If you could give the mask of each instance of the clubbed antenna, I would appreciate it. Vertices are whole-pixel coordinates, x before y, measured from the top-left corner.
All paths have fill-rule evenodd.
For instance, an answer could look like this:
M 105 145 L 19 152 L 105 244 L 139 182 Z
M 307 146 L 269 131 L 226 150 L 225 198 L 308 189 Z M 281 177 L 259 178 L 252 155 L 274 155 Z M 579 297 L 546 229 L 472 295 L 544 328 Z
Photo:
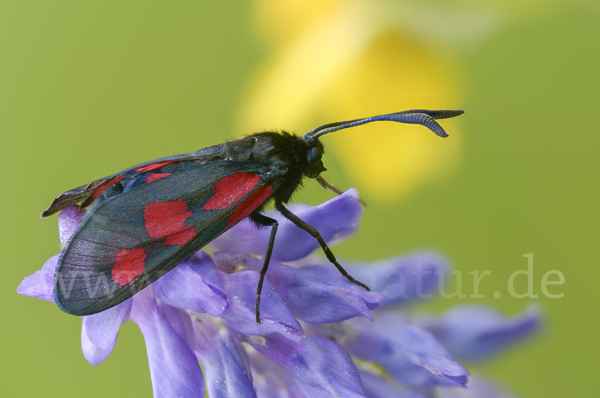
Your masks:
M 419 124 L 428 128 L 437 135 L 444 138 L 449 136 L 436 121 L 436 119 L 443 119 L 455 117 L 465 113 L 461 110 L 411 110 L 394 113 L 334 123 L 326 124 L 315 129 L 305 134 L 304 138 L 307 143 L 313 142 L 321 136 L 329 133 L 348 128 L 353 127 L 372 122 L 381 121 L 390 121 L 409 124 Z

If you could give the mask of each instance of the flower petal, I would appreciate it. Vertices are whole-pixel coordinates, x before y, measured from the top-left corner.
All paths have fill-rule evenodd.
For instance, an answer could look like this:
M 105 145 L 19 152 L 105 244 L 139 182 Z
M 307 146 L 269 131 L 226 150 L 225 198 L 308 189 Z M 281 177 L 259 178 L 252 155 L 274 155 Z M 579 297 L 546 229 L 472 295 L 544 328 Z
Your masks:
M 195 350 L 196 342 L 195 334 L 190 316 L 187 311 L 170 306 L 164 303 L 159 303 L 158 308 L 164 315 L 171 326 L 185 342 L 186 341 L 191 350 Z
M 301 339 L 303 334 L 302 328 L 273 287 L 269 280 L 265 278 L 261 296 L 261 325 L 256 325 L 255 308 L 256 288 L 258 284 L 259 273 L 249 270 L 231 274 L 220 272 L 221 280 L 230 302 L 229 306 L 221 316 L 232 328 L 241 333 L 249 335 L 262 335 L 272 333 L 281 333 L 294 339 Z
M 356 278 L 368 285 L 372 291 L 382 292 L 386 295 L 379 305 L 384 306 L 415 299 L 430 297 L 443 283 L 449 268 L 447 261 L 444 257 L 436 253 L 427 251 L 418 251 L 409 254 L 372 263 L 367 266 L 357 263 L 344 263 L 350 273 Z
M 217 326 L 209 317 L 196 313 L 193 318 L 193 324 L 196 335 L 197 346 L 195 351 L 204 366 L 208 396 L 212 398 L 245 397 L 257 397 L 250 377 L 251 373 L 241 353 L 241 348 L 232 336 L 225 328 Z
M 90 364 L 94 366 L 99 364 L 105 360 L 109 356 L 117 342 L 117 335 L 114 335 L 114 338 L 111 343 L 104 346 L 107 348 L 102 348 L 98 346 L 91 342 L 88 336 L 85 320 L 82 325 L 81 337 L 82 351 L 86 359 Z
M 252 346 L 248 345 L 245 347 L 248 354 L 252 370 L 252 377 L 254 381 L 257 395 L 262 398 L 307 398 L 297 387 L 295 378 L 288 372 L 258 352 Z
M 105 350 L 114 347 L 120 325 L 128 320 L 132 305 L 132 300 L 131 298 L 111 308 L 96 314 L 83 317 L 83 328 L 85 328 L 87 337 L 91 343 L 100 348 Z
M 256 388 L 256 394 L 261 398 L 306 398 L 306 396 L 299 391 L 294 383 L 288 384 L 276 374 L 271 372 L 258 374 L 253 373 L 253 378 Z
M 17 289 L 17 293 L 55 303 L 53 291 L 54 289 L 54 277 L 58 264 L 58 260 L 59 254 L 57 254 L 46 261 L 46 262 L 40 270 L 26 277 L 19 285 Z
M 278 334 L 272 334 L 265 336 L 250 336 L 248 342 L 259 352 L 283 368 L 295 377 L 299 389 L 308 397 L 332 396 L 347 397 L 367 397 L 362 385 L 358 371 L 348 354 L 335 342 L 319 336 L 312 336 L 308 335 L 302 341 L 294 341 Z
M 217 316 L 221 314 L 229 304 L 224 290 L 221 284 L 214 262 L 206 253 L 198 252 L 176 267 L 168 272 L 154 283 L 156 296 L 164 303 L 177 308 Z
M 410 390 L 404 386 L 399 385 L 399 383 L 394 380 L 388 380 L 369 371 L 359 370 L 362 382 L 369 398 L 387 398 L 391 397 L 398 398 L 428 398 L 420 392 Z
M 299 210 L 294 209 L 294 213 L 307 223 L 319 231 L 324 240 L 329 244 L 337 243 L 354 233 L 358 227 L 363 209 L 358 201 L 358 194 L 355 189 L 351 189 L 346 192 L 320 205 Z M 279 226 L 274 245 L 272 259 L 282 261 L 291 261 L 299 259 L 309 254 L 319 246 L 318 242 L 305 231 L 297 227 L 278 213 L 269 214 L 269 216 L 278 220 Z M 270 228 L 264 228 L 257 231 L 254 225 L 248 220 L 244 220 L 212 242 L 212 246 L 222 251 L 247 252 L 265 255 L 270 232 Z
M 512 398 L 516 398 L 516 397 L 493 383 L 480 377 L 476 376 L 472 376 L 469 378 L 468 389 L 450 388 L 440 388 L 436 389 L 435 398 Z
M 363 316 L 369 320 L 373 320 L 370 310 L 378 307 L 377 303 L 383 299 L 383 294 L 374 292 L 369 292 L 346 279 L 334 266 L 305 266 L 298 269 L 275 262 L 271 262 L 268 270 L 267 277 L 286 304 L 295 315 L 304 322 L 313 323 L 324 323 L 339 322 L 357 316 Z
M 153 397 L 204 397 L 204 386 L 202 372 L 195 355 L 187 344 L 171 326 L 166 318 L 157 306 L 154 292 L 151 285 L 141 291 L 134 296 L 131 317 L 139 327 L 144 337 L 146 345 L 153 388 Z
M 449 310 L 439 317 L 430 317 L 423 320 L 422 325 L 432 332 L 451 353 L 462 360 L 469 360 L 469 361 L 486 359 L 534 332 L 539 327 L 541 320 L 541 315 L 536 307 L 530 307 L 521 314 L 510 317 L 504 317 L 498 311 L 484 306 L 474 305 L 463 305 Z
M 78 207 L 80 206 L 72 205 L 64 208 L 59 214 L 58 221 L 59 237 L 62 245 L 66 244 L 68 240 L 78 227 L 81 219 L 84 216 L 85 212 Z
M 230 274 L 241 271 L 250 269 L 251 270 L 259 271 L 263 264 L 262 260 L 257 259 L 248 254 L 244 253 L 220 252 L 214 252 L 212 255 L 218 270 Z
M 410 386 L 449 385 L 464 387 L 467 382 L 468 371 L 461 365 L 453 361 L 452 357 L 438 341 L 427 331 L 417 326 L 397 324 L 391 316 L 386 319 L 377 318 L 375 323 L 365 322 L 358 317 L 348 321 L 353 331 L 343 343 L 344 348 L 350 353 L 366 360 L 378 363 L 386 369 L 390 375 Z

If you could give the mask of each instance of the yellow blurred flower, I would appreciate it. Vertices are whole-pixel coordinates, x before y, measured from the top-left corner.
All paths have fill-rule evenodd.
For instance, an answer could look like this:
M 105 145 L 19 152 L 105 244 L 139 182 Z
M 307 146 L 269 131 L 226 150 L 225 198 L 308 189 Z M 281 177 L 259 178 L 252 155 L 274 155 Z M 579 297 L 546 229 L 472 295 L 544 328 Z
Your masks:
M 427 0 L 258 0 L 254 3 L 256 26 L 270 51 L 268 58 L 254 77 L 243 102 L 239 120 L 240 130 L 246 132 L 267 127 L 292 129 L 302 134 L 320 124 L 415 108 L 448 109 L 461 107 L 461 69 L 451 53 L 471 47 L 503 24 L 559 11 L 570 3 L 566 0 L 488 0 L 448 0 L 443 2 Z M 328 151 L 338 157 L 355 184 L 369 200 L 393 200 L 409 193 L 425 182 L 448 173 L 456 165 L 461 145 L 460 119 L 442 121 L 451 137 L 442 140 L 420 127 L 374 124 L 334 134 L 323 140 Z
M 332 121 L 378 114 L 410 109 L 459 109 L 459 92 L 456 86 L 457 75 L 450 59 L 428 53 L 417 44 L 392 32 L 383 32 L 369 43 L 359 58 L 346 65 L 328 82 L 316 104 L 323 113 L 323 119 Z M 339 158 L 344 168 L 362 190 L 383 200 L 392 200 L 408 193 L 430 178 L 445 175 L 455 163 L 460 146 L 460 133 L 455 120 L 443 120 L 443 126 L 452 135 L 443 141 L 420 126 L 400 126 L 382 123 L 331 135 L 327 148 Z
M 384 3 L 375 1 L 309 0 L 286 1 L 262 0 L 257 2 L 257 18 L 263 34 L 273 48 L 271 56 L 256 76 L 243 105 L 240 124 L 246 129 L 258 129 L 268 123 L 275 128 L 291 128 L 299 132 L 305 132 L 319 124 L 415 108 L 450 109 L 460 106 L 458 67 L 450 56 L 407 33 L 403 33 L 392 25 Z M 325 140 L 326 148 L 339 158 L 351 178 L 371 198 L 391 200 L 408 193 L 422 183 L 451 169 L 460 147 L 460 133 L 455 121 L 449 120 L 443 123 L 452 136 L 444 141 L 420 127 L 376 124 L 333 134 Z

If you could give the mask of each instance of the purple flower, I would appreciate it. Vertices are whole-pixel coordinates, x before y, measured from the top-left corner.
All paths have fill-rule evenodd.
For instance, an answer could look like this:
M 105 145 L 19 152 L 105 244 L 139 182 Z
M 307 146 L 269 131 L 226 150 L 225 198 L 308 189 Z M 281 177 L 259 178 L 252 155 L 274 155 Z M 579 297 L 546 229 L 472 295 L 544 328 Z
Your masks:
M 538 328 L 540 323 L 540 314 L 536 306 L 531 306 L 521 314 L 507 318 L 503 317 L 498 311 L 487 307 L 475 305 L 463 305 L 449 310 L 440 316 L 435 317 L 427 316 L 422 318 L 419 323 L 433 333 L 443 345 L 459 359 L 471 361 L 483 360 L 505 349 L 505 347 L 526 336 L 532 331 Z
M 210 255 L 200 250 L 141 292 L 109 310 L 83 318 L 81 337 L 84 356 L 93 366 L 104 361 L 115 347 L 120 325 L 131 320 L 139 326 L 145 340 L 155 397 L 205 397 L 205 388 L 209 397 L 379 397 L 510 397 L 489 382 L 473 377 L 455 359 L 484 359 L 532 332 L 539 323 L 539 313 L 531 311 L 513 318 L 506 318 L 485 307 L 458 307 L 438 316 L 413 315 L 404 307 L 407 301 L 430 296 L 443 281 L 449 266 L 444 258 L 432 252 L 418 252 L 370 264 L 344 263 L 351 273 L 371 286 L 371 293 L 351 283 L 322 257 L 309 255 L 318 245 L 310 235 L 275 214 L 280 223 L 275 248 L 262 292 L 261 325 L 255 324 L 254 301 L 261 260 L 254 256 L 264 254 L 269 231 L 256 229 L 246 219 L 210 244 L 217 251 Z M 294 212 L 319 230 L 330 245 L 351 235 L 358 227 L 362 210 L 355 190 L 351 190 L 317 207 L 296 206 Z M 53 256 L 40 270 L 24 279 L 18 288 L 19 293 L 53 302 L 53 288 L 58 256 Z M 59 239 L 64 244 L 77 228 L 83 213 L 74 206 L 63 209 L 59 217 Z

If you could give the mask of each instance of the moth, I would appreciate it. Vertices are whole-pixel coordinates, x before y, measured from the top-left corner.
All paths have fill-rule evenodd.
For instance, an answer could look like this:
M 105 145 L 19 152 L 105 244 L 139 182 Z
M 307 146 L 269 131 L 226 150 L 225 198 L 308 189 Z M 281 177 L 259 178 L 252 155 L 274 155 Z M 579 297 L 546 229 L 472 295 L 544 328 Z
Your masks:
M 73 315 L 90 315 L 113 307 L 147 286 L 242 220 L 248 218 L 258 226 L 270 227 L 270 235 L 257 287 L 255 307 L 256 322 L 260 324 L 260 300 L 263 281 L 268 268 L 278 227 L 278 221 L 263 214 L 264 207 L 271 201 L 279 213 L 317 240 L 329 261 L 350 281 L 367 290 L 368 286 L 350 276 L 339 263 L 317 230 L 306 223 L 285 206 L 305 178 L 315 179 L 324 187 L 340 192 L 325 181 L 320 174 L 326 170 L 322 161 L 324 149 L 319 137 L 336 131 L 378 121 L 388 121 L 423 125 L 442 138 L 448 135 L 435 120 L 456 117 L 464 112 L 460 110 L 411 110 L 323 125 L 301 136 L 285 132 L 262 132 L 186 154 L 166 157 L 137 165 L 112 175 L 91 182 L 59 195 L 40 216 L 47 217 L 70 205 L 78 204 L 87 213 L 60 253 L 54 284 L 55 301 L 62 310 Z M 99 294 L 89 295 L 89 286 L 103 286 Z

